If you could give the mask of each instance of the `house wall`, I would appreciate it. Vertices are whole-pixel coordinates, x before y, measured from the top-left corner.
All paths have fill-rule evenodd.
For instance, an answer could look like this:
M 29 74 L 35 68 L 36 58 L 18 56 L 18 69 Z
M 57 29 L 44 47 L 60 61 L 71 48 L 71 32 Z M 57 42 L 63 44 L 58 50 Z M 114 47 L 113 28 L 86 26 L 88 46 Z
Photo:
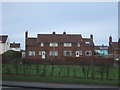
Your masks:
M 108 50 L 109 54 L 109 56 L 115 59 L 116 61 L 116 59 L 120 59 L 120 47 L 119 46 L 115 48 L 117 49 L 115 49 L 113 48 L 111 44 L 110 42 Z
M 3 54 L 5 50 L 4 47 L 5 46 L 4 43 L 0 43 L 0 54 Z
M 5 43 L 5 52 L 9 50 L 10 50 L 10 42 L 8 37 Z
M 92 57 L 94 53 L 93 50 L 93 46 L 84 46 L 81 44 L 79 48 L 76 43 L 74 45 L 73 43 L 71 47 L 64 47 L 63 43 L 59 43 L 58 47 L 51 47 L 50 48 L 49 43 L 46 43 L 45 45 L 45 42 L 43 47 L 41 47 L 39 43 L 39 45 L 27 45 L 26 50 L 27 54 L 26 57 L 29 58 L 39 59 L 43 56 L 39 55 L 39 51 L 45 51 L 46 53 L 46 58 L 50 58 L 48 59 L 53 58 L 56 56 L 51 56 L 49 55 L 49 51 L 55 51 L 53 50 L 58 51 L 58 56 L 55 57 L 57 58 L 61 59 L 59 58 L 64 58 L 65 56 L 63 54 L 64 51 L 72 51 L 72 57 L 76 57 L 76 51 L 82 51 L 82 55 L 79 57 L 83 57 L 86 56 L 85 53 L 85 51 L 92 51 Z M 35 56 L 30 56 L 28 55 L 28 51 L 35 51 Z
M 0 54 L 2 54 L 8 50 L 10 50 L 10 43 L 8 37 L 5 43 L 1 43 L 0 41 Z

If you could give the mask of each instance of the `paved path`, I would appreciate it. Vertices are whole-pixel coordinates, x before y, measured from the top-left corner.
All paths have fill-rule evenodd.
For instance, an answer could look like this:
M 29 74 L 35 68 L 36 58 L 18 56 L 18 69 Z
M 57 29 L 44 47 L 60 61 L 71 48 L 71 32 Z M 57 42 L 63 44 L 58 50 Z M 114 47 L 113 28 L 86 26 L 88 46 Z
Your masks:
M 32 82 L 16 81 L 3 81 L 2 84 L 4 86 L 11 86 L 24 87 L 31 87 L 35 88 L 33 87 L 40 88 L 119 88 L 117 86 L 113 86 L 101 85 L 92 85 L 78 84 L 62 84 L 50 83 L 46 83 Z

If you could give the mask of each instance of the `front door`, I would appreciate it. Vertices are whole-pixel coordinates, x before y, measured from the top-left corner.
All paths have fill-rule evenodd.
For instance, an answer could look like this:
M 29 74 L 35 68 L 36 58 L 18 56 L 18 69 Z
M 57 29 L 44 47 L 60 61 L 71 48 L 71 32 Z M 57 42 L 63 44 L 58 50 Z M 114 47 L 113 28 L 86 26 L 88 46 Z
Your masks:
M 45 51 L 42 51 L 42 59 L 45 59 Z
M 79 51 L 76 51 L 76 57 L 79 57 Z

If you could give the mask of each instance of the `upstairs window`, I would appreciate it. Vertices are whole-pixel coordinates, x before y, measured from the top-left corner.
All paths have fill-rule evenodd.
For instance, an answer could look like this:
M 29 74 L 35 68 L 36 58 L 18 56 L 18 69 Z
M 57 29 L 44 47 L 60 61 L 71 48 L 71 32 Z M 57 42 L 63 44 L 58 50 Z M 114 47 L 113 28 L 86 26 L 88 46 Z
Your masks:
M 64 46 L 67 47 L 71 47 L 72 45 L 72 43 L 64 43 Z
M 72 56 L 72 51 L 64 51 L 64 56 Z
M 91 56 L 92 54 L 92 52 L 90 51 L 86 51 L 85 54 L 87 56 Z
M 58 56 L 58 51 L 50 51 L 50 56 Z
M 41 46 L 44 46 L 44 43 L 41 43 Z
M 77 46 L 80 47 L 80 43 L 77 43 Z
M 90 44 L 90 42 L 85 42 L 85 44 Z
M 50 46 L 53 47 L 57 47 L 58 45 L 58 43 L 57 43 L 53 42 L 55 43 L 50 43 Z
M 29 56 L 35 56 L 35 51 L 30 51 L 28 52 Z

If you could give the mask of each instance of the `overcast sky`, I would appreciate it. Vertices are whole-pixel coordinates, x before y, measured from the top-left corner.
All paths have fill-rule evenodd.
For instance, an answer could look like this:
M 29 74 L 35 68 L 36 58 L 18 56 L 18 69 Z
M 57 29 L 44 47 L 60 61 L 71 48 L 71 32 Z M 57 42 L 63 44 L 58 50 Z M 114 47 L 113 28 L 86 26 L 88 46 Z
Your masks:
M 24 50 L 24 32 L 27 30 L 29 32 L 29 36 L 37 37 L 35 36 L 38 34 L 50 34 L 54 31 L 59 34 L 61 34 L 65 31 L 69 34 L 80 34 L 85 38 L 89 38 L 90 34 L 93 34 L 94 36 L 94 42 L 96 45 L 100 45 L 103 44 L 108 45 L 108 37 L 111 35 L 113 37 L 113 41 L 117 41 L 118 37 L 118 3 L 116 2 L 69 2 L 25 2 L 4 2 L 2 8 L 2 13 L 3 17 L 2 24 L 3 27 L 2 34 L 6 34 L 9 35 L 9 38 L 11 42 L 20 42 L 21 44 L 21 46 Z

